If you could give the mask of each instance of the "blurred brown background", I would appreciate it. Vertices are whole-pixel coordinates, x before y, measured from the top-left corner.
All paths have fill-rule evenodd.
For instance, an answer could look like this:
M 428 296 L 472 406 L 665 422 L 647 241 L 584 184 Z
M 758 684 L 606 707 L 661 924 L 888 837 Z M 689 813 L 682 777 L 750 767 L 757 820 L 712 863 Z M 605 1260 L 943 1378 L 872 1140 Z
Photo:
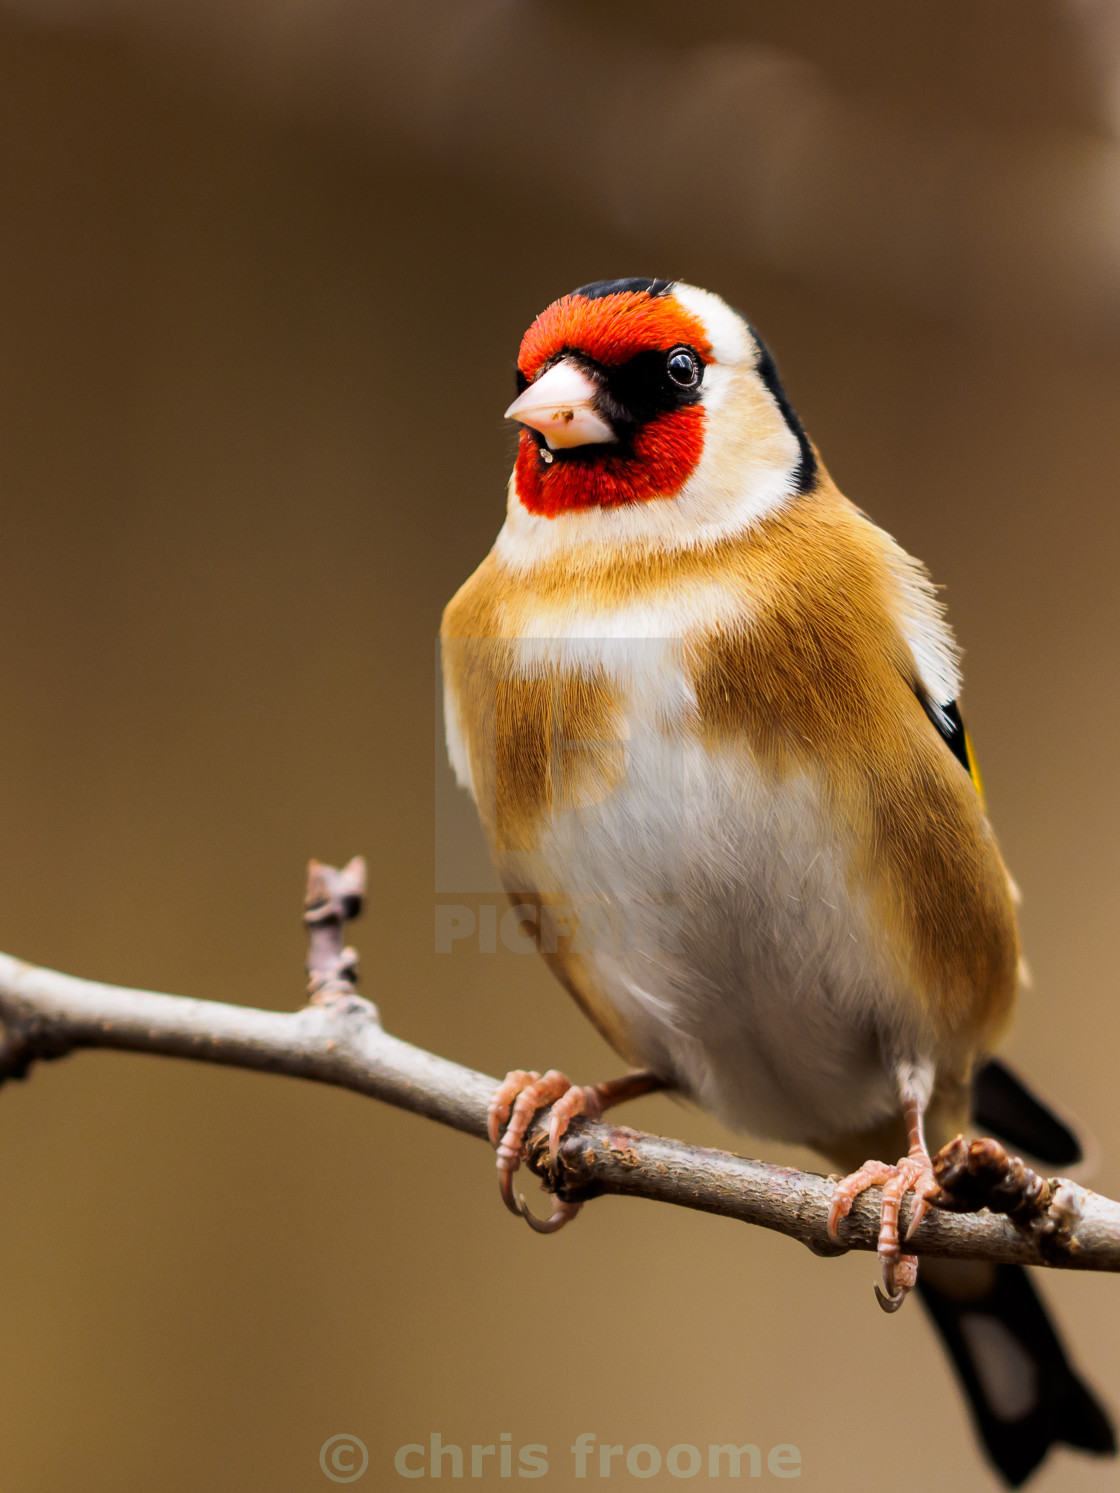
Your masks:
M 1025 891 L 1024 933 L 1035 976 L 1008 1051 L 1099 1140 L 1095 1186 L 1120 1193 L 1117 969 L 1120 701 L 1116 673 L 1120 352 L 1120 166 L 1116 6 L 1042 0 L 891 4 L 418 0 L 406 6 L 301 0 L 8 0 L 0 5 L 0 680 L 0 947 L 104 980 L 288 1008 L 300 1002 L 304 860 L 369 854 L 374 887 L 359 941 L 368 989 L 393 1032 L 489 1072 L 553 1063 L 588 1081 L 618 1065 L 533 959 L 434 947 L 433 806 L 433 643 L 443 602 L 485 553 L 501 520 L 512 438 L 501 422 L 520 333 L 545 302 L 585 280 L 627 274 L 682 276 L 747 309 L 774 347 L 793 398 L 842 488 L 933 567 L 967 651 L 967 709 L 1006 854 Z M 319 1446 L 345 1431 L 369 1445 L 365 1488 L 401 1487 L 391 1456 L 405 1442 L 545 1443 L 552 1489 L 571 1485 L 569 1447 L 582 1430 L 615 1443 L 794 1442 L 806 1490 L 989 1488 L 946 1365 L 917 1306 L 888 1321 L 875 1310 L 868 1256 L 821 1262 L 790 1241 L 662 1206 L 604 1199 L 558 1239 L 537 1239 L 502 1212 L 485 1148 L 422 1120 L 311 1085 L 129 1056 L 84 1054 L 0 1093 L 0 1465 L 3 1490 L 325 1491 Z M 1120 1407 L 1120 1309 L 1114 1280 L 1049 1275 L 1044 1284 L 1086 1371 Z M 705 1142 L 757 1148 L 666 1099 L 646 1099 L 627 1120 Z M 1058 1454 L 1034 1485 L 1040 1492 L 1115 1487 L 1116 1469 Z

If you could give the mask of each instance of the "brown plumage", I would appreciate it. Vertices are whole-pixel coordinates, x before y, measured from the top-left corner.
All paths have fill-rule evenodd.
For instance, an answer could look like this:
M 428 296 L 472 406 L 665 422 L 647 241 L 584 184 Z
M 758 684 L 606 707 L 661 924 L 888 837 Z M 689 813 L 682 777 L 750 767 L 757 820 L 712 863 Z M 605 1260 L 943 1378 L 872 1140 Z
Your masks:
M 1010 1018 L 1020 968 L 1014 892 L 986 814 L 959 719 L 956 649 L 925 570 L 837 491 L 790 407 L 767 352 L 743 319 L 705 291 L 657 280 L 587 286 L 543 313 L 522 347 L 523 392 L 507 413 L 523 425 L 505 524 L 490 554 L 447 606 L 442 625 L 448 746 L 458 777 L 471 791 L 505 887 L 534 912 L 541 956 L 609 1043 L 644 1073 L 582 1090 L 557 1073 L 511 1072 L 490 1112 L 504 1199 L 518 1212 L 511 1183 L 533 1109 L 553 1104 L 552 1145 L 572 1118 L 661 1085 L 682 1091 L 735 1126 L 812 1145 L 852 1173 L 837 1186 L 829 1225 L 837 1235 L 856 1195 L 882 1185 L 882 1305 L 894 1311 L 916 1280 L 916 1259 L 903 1253 L 898 1215 L 908 1193 L 912 1232 L 935 1190 L 925 1135 L 939 1145 L 968 1123 L 971 1079 Z M 983 1387 L 987 1369 L 968 1346 L 967 1313 L 988 1311 L 1010 1334 L 1030 1291 L 1004 1275 L 937 1272 L 923 1290 L 967 1385 Z M 1063 1409 L 1039 1393 L 1029 1466 L 1058 1438 L 1103 1451 L 1112 1445 L 1107 1421 L 1064 1361 L 1035 1301 L 1029 1368 L 1050 1373 Z M 976 1410 L 989 1453 L 1011 1477 L 1023 1458 Z M 577 1210 L 562 1204 L 543 1228 L 561 1227 Z
M 749 758 L 751 769 L 776 783 L 809 770 L 818 778 L 839 834 L 851 845 L 851 890 L 872 896 L 877 923 L 898 967 L 900 997 L 918 1001 L 940 1058 L 955 1080 L 969 1071 L 978 1053 L 989 1051 L 1009 1017 L 1015 991 L 1019 947 L 1010 885 L 978 793 L 942 740 L 919 701 L 916 668 L 894 618 L 897 590 L 886 538 L 839 493 L 823 471 L 813 493 L 711 549 L 669 552 L 646 566 L 601 552 L 594 568 L 586 559 L 577 584 L 587 613 L 662 601 L 700 577 L 734 601 L 731 617 L 695 625 L 681 637 L 695 704 L 672 728 Z M 588 805 L 612 791 L 625 773 L 626 701 L 601 671 L 551 664 L 518 678 L 511 644 L 533 631 L 571 579 L 563 560 L 519 573 L 492 554 L 449 604 L 444 617 L 448 693 L 470 751 L 474 788 L 489 840 L 500 861 L 531 844 L 555 813 Z M 575 958 L 551 953 L 549 963 L 587 1009 L 602 1012 Z M 620 1052 L 634 1060 L 633 1045 L 600 1015 L 592 1017 Z

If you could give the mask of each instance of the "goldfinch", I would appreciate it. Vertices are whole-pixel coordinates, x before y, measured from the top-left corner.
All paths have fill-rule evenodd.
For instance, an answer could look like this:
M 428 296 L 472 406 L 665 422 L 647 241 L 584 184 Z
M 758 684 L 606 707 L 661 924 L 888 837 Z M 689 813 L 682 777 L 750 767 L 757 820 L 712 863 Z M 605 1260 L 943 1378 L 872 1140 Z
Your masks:
M 571 1119 L 658 1087 L 678 1090 L 738 1129 L 812 1146 L 843 1169 L 829 1223 L 835 1233 L 859 1192 L 882 1185 L 881 1305 L 896 1309 L 917 1277 L 897 1232 L 901 1198 L 912 1192 L 911 1230 L 929 1207 L 934 1150 L 977 1117 L 997 1116 L 1003 1136 L 1047 1160 L 1075 1160 L 1076 1142 L 990 1055 L 1012 1012 L 1020 967 L 1014 891 L 987 817 L 959 710 L 958 652 L 925 569 L 836 489 L 784 392 L 773 359 L 752 326 L 715 295 L 679 282 L 633 278 L 587 285 L 549 305 L 523 337 L 509 419 L 521 427 L 505 522 L 489 555 L 448 605 L 442 623 L 447 742 L 454 771 L 473 796 L 506 890 L 532 914 L 542 956 L 602 1035 L 638 1071 L 600 1086 L 574 1086 L 559 1072 L 511 1071 L 489 1117 L 505 1202 L 546 1231 L 567 1222 L 572 1204 L 537 1224 L 512 1189 L 531 1116 L 548 1104 L 553 1148 Z M 1013 1485 L 1022 1481 L 1056 1440 L 1102 1453 L 1116 1451 L 1109 1420 L 1074 1373 L 1023 1270 L 926 1262 L 920 1291 L 950 1350 L 990 1457 Z

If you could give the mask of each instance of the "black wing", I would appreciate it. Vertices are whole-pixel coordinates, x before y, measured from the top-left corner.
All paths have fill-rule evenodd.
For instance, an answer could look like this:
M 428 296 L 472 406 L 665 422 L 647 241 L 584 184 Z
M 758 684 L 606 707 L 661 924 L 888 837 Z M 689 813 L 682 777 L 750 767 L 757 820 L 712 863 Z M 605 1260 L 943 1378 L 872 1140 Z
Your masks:
M 928 717 L 946 744 L 980 789 L 979 777 L 957 701 L 942 707 L 936 706 L 923 694 L 919 694 L 919 698 Z

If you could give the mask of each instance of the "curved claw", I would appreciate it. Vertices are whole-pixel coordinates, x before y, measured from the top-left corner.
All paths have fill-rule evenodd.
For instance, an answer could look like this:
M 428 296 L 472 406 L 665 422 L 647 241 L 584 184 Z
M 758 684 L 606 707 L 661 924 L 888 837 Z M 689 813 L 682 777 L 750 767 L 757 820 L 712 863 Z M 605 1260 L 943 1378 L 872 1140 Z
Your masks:
M 525 1205 L 523 1199 L 519 1199 L 522 1206 L 522 1215 L 533 1230 L 541 1234 L 549 1234 L 557 1232 L 573 1219 L 580 1211 L 582 1204 L 574 1203 L 557 1202 L 552 1213 L 548 1219 L 542 1220 L 533 1215 Z
M 525 1216 L 526 1209 L 523 1200 L 514 1191 L 513 1186 L 514 1172 L 502 1170 L 499 1174 L 499 1189 L 504 1206 L 516 1216 Z
M 850 1211 L 856 1197 L 876 1184 L 882 1187 L 878 1249 L 885 1290 L 875 1287 L 878 1304 L 884 1312 L 893 1313 L 898 1310 L 917 1281 L 918 1262 L 915 1255 L 902 1253 L 901 1244 L 912 1236 L 929 1212 L 936 1186 L 929 1157 L 923 1148 L 920 1133 L 914 1138 L 911 1152 L 894 1166 L 871 1159 L 855 1172 L 836 1183 L 828 1215 L 828 1234 L 832 1240 L 837 1241 L 839 1223 Z M 907 1194 L 912 1197 L 907 1226 L 900 1239 L 899 1221 L 902 1203 Z
M 896 1253 L 881 1253 L 880 1257 L 885 1291 L 875 1287 L 876 1298 L 880 1307 L 884 1312 L 891 1313 L 898 1311 L 917 1282 L 918 1266 L 917 1256 Z
M 502 1170 L 499 1174 L 500 1195 L 507 1209 L 516 1216 L 520 1216 L 536 1233 L 547 1234 L 556 1232 L 575 1217 L 583 1204 L 555 1200 L 552 1214 L 546 1219 L 541 1219 L 532 1213 L 521 1195 L 515 1194 L 513 1186 L 514 1172 Z
M 898 1311 L 909 1293 L 908 1288 L 900 1287 L 891 1295 L 884 1293 L 877 1284 L 874 1288 L 876 1298 L 881 1309 L 888 1314 Z
M 552 1107 L 548 1130 L 548 1154 L 550 1165 L 556 1168 L 561 1142 L 571 1121 L 580 1114 L 599 1119 L 606 1107 L 667 1087 L 665 1079 L 650 1071 L 632 1073 L 606 1083 L 583 1087 L 572 1084 L 559 1070 L 551 1069 L 543 1075 L 533 1070 L 511 1070 L 494 1092 L 487 1113 L 487 1132 L 496 1149 L 502 1202 L 510 1212 L 523 1218 L 538 1233 L 556 1232 L 577 1215 L 582 1204 L 555 1200 L 552 1215 L 543 1221 L 535 1216 L 513 1189 L 513 1176 L 521 1166 L 523 1149 L 535 1115 L 547 1107 Z
M 931 1211 L 931 1203 L 928 1195 L 922 1192 L 916 1192 L 913 1196 L 908 1226 L 902 1236 L 904 1241 L 908 1241 Z

